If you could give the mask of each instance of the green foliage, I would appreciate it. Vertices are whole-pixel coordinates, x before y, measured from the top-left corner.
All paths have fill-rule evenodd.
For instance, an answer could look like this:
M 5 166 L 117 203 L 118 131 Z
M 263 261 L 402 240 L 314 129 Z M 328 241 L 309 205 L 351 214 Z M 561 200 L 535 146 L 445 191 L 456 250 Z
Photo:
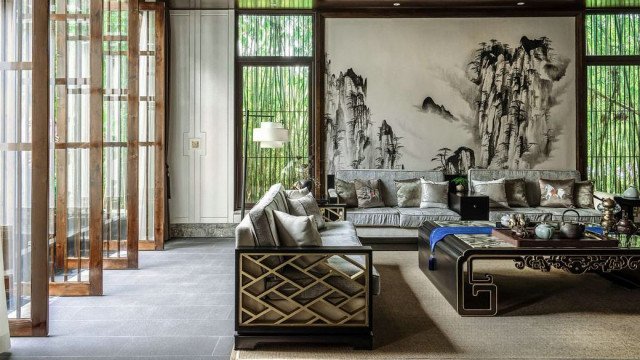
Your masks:
M 640 45 L 639 41 L 640 27 L 640 14 L 591 14 L 586 16 L 585 23 L 585 27 L 587 43 L 587 55 L 608 56 L 617 56 L 640 55 Z
M 465 177 L 460 176 L 451 180 L 452 183 L 456 185 L 461 185 L 466 186 L 468 183 L 468 179 Z
M 238 0 L 237 3 L 239 9 L 270 9 L 274 8 L 279 9 L 313 9 L 313 0 Z
M 244 66 L 243 71 L 243 126 L 249 126 L 248 139 L 247 202 L 252 203 L 259 199 L 272 184 L 279 182 L 290 188 L 300 177 L 299 170 L 300 164 L 308 164 L 309 158 L 309 146 L 310 122 L 309 112 L 310 68 L 302 66 Z M 265 121 L 282 123 L 289 132 L 290 139 L 282 149 L 261 149 L 260 144 L 253 141 L 252 129 L 260 127 L 260 123 Z
M 586 0 L 586 5 L 588 8 L 609 7 L 640 7 L 640 0 Z
M 620 193 L 631 184 L 637 184 L 640 176 L 640 118 L 638 113 L 640 101 L 640 66 L 632 65 L 590 65 L 587 72 L 587 169 L 589 178 L 595 181 L 597 190 L 616 193 Z M 607 14 L 603 15 L 588 15 L 586 21 L 588 55 L 600 55 L 617 56 L 640 55 L 640 46 L 637 41 L 640 30 L 640 16 L 636 14 Z
M 310 135 L 310 68 L 306 66 L 291 66 L 283 64 L 275 64 L 271 66 L 242 66 L 242 90 L 243 130 L 248 129 L 248 135 L 247 178 L 247 203 L 255 203 L 272 184 L 280 182 L 289 187 L 306 175 L 300 169 L 309 165 Z M 313 55 L 312 17 L 307 15 L 266 15 L 243 15 L 238 18 L 238 46 L 239 56 L 266 56 L 307 57 Z M 253 141 L 253 129 L 260 127 L 260 122 L 279 122 L 289 131 L 290 140 L 282 149 L 261 149 L 260 144 Z
M 313 56 L 313 17 L 308 15 L 240 15 L 237 23 L 238 41 L 238 56 L 275 56 L 298 57 L 308 57 Z

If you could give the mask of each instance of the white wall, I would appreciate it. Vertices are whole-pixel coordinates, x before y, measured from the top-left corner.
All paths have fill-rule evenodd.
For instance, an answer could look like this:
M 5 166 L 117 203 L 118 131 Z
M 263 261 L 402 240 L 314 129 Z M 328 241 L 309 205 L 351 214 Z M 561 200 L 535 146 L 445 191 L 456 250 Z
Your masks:
M 234 139 L 233 134 L 233 82 L 234 16 L 233 11 L 221 10 L 172 10 L 170 14 L 170 103 L 168 148 L 171 198 L 169 202 L 171 224 L 226 223 L 233 221 L 233 187 L 234 183 L 233 158 Z

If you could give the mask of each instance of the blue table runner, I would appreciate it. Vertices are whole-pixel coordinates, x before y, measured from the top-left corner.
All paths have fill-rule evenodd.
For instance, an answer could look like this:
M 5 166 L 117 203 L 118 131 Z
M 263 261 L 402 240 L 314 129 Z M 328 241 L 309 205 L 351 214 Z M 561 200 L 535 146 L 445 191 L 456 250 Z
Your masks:
M 487 226 L 480 226 L 476 227 L 470 226 L 463 227 L 457 226 L 451 227 L 438 227 L 432 230 L 429 237 L 431 253 L 429 258 L 429 262 L 428 267 L 430 271 L 435 270 L 436 261 L 434 256 L 435 252 L 435 247 L 440 240 L 444 239 L 447 235 L 466 234 L 479 234 L 490 235 L 495 227 Z
M 429 237 L 431 253 L 429 260 L 429 270 L 435 270 L 435 247 L 439 241 L 443 239 L 448 235 L 491 235 L 494 227 L 490 226 L 479 226 L 475 227 L 471 226 L 454 226 L 450 227 L 438 227 L 432 230 Z M 595 226 L 597 227 L 586 227 L 586 230 L 603 235 L 603 228 Z

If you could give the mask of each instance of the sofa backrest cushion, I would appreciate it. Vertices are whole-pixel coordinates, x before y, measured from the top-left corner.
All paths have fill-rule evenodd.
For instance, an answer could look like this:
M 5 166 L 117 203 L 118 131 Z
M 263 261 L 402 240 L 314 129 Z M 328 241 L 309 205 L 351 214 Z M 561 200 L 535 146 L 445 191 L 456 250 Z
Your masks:
M 479 169 L 470 169 L 468 173 L 469 183 L 473 180 L 485 181 L 492 180 L 497 180 L 502 178 L 509 179 L 517 179 L 522 178 L 525 180 L 527 201 L 531 207 L 535 207 L 540 206 L 541 194 L 539 183 L 539 179 L 549 179 L 553 180 L 570 179 L 580 180 L 580 173 L 576 170 L 501 170 Z
M 396 191 L 395 180 L 403 180 L 420 178 L 424 178 L 429 181 L 440 182 L 445 180 L 443 172 L 439 171 L 422 171 L 400 170 L 363 169 L 347 169 L 343 170 L 336 170 L 335 178 L 346 181 L 352 181 L 358 179 L 366 180 L 381 179 L 381 188 L 382 196 L 385 206 L 398 206 Z
M 251 222 L 254 236 L 255 246 L 262 247 L 274 247 L 280 245 L 274 220 L 273 211 L 276 210 L 289 213 L 288 204 L 282 184 L 275 184 L 267 192 L 249 212 L 248 216 Z

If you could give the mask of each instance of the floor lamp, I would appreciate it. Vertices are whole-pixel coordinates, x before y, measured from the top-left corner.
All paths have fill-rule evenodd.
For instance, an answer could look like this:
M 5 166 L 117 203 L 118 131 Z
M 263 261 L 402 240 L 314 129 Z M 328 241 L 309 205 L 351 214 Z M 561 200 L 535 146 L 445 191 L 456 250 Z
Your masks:
M 271 122 L 261 122 L 261 127 L 253 129 L 253 142 L 257 142 L 260 143 L 260 148 L 282 148 L 285 143 L 289 141 L 289 132 L 281 123 Z M 248 139 L 248 131 L 249 123 L 248 119 L 251 117 L 260 118 L 268 118 L 273 119 L 274 115 L 266 115 L 250 114 L 247 112 L 246 117 L 247 121 L 246 122 L 244 138 L 243 174 L 242 185 L 241 207 L 240 220 L 244 218 L 246 207 L 246 193 L 247 171 Z

